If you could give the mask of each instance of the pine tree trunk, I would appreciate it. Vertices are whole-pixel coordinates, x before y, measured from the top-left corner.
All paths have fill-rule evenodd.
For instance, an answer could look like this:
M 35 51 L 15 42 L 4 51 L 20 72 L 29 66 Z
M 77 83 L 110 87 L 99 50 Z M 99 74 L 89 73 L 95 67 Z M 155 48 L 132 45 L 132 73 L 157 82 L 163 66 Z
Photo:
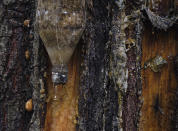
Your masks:
M 37 0 L 2 0 L 0 3 L 0 96 L 0 131 L 13 131 L 17 130 L 28 131 L 41 131 L 39 130 L 54 131 L 60 130 L 71 131 L 75 130 L 84 131 L 112 131 L 122 130 L 126 131 L 147 130 L 154 130 L 153 128 L 160 130 L 176 130 L 178 126 L 177 119 L 177 105 L 175 101 L 178 99 L 175 92 L 177 87 L 174 66 L 174 57 L 178 54 L 177 47 L 178 46 L 177 39 L 177 5 L 176 1 L 170 0 L 168 1 L 164 0 L 160 2 L 157 0 L 150 1 L 134 0 L 86 0 L 86 25 L 85 30 L 69 64 L 69 81 L 64 87 L 60 87 L 59 94 L 61 101 L 58 109 L 55 108 L 57 115 L 53 117 L 51 113 L 54 109 L 51 102 L 51 98 L 53 91 L 50 74 L 51 64 L 47 53 L 39 36 L 35 18 L 37 4 Z M 144 69 L 144 63 L 157 55 L 161 55 L 168 61 L 167 66 L 162 67 L 163 73 L 153 73 L 151 69 Z M 170 85 L 173 93 L 166 93 Z M 31 104 L 32 100 L 32 108 L 26 104 Z M 159 85 L 164 82 L 169 84 Z M 168 54 L 172 57 L 167 58 Z M 154 91 L 162 89 L 162 91 Z

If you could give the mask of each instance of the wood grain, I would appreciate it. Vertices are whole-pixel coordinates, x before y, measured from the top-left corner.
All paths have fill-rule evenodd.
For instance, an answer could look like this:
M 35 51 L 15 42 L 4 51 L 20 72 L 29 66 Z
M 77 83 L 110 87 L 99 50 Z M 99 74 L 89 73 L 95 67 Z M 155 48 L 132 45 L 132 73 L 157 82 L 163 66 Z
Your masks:
M 177 39 L 178 41 L 178 36 L 176 31 L 175 28 L 172 28 L 165 32 L 166 31 L 157 30 L 153 30 L 151 25 L 146 25 L 142 43 L 143 56 L 142 57 L 142 67 L 146 61 L 158 55 L 162 56 L 163 58 L 167 60 L 168 64 L 164 66 L 161 70 L 161 72 L 155 73 L 148 68 L 142 70 L 143 97 L 144 101 L 141 111 L 142 115 L 140 119 L 140 128 L 139 126 L 140 131 L 168 131 L 172 129 L 172 117 L 174 109 L 175 93 L 177 85 L 176 82 L 174 67 L 173 57 L 178 54 L 178 44 Z

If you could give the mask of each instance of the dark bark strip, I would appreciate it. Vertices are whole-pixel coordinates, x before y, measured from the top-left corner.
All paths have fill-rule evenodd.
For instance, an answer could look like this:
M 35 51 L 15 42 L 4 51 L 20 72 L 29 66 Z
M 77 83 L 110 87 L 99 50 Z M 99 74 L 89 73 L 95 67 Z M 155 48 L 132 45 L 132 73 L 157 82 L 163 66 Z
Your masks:
M 105 64 L 106 66 L 105 53 L 106 53 L 105 49 L 109 36 L 108 37 L 110 26 L 111 21 L 110 12 L 110 0 L 90 0 L 86 2 L 87 6 L 87 20 L 86 29 L 84 37 L 83 56 L 83 62 L 82 67 L 83 71 L 80 79 L 81 83 L 79 88 L 80 92 L 79 99 L 79 123 L 78 130 L 87 131 L 95 131 L 108 130 L 112 130 L 114 118 L 117 113 L 117 94 L 105 81 L 105 71 L 106 73 Z M 116 125 L 117 127 L 117 122 Z
M 177 86 L 176 93 L 175 106 L 175 112 L 173 113 L 175 113 L 173 118 L 174 130 L 177 131 L 178 131 L 178 107 L 177 109 L 178 105 L 178 88 Z M 178 84 L 178 54 L 175 58 L 175 71 L 177 82 Z
M 13 131 L 17 130 L 21 131 L 27 131 L 30 126 L 33 131 L 39 130 L 43 123 L 44 119 L 44 115 L 41 114 L 44 113 L 44 99 L 40 99 L 40 91 L 36 92 L 41 88 L 35 87 L 33 79 L 34 77 L 34 66 L 37 66 L 42 69 L 46 65 L 45 62 L 46 60 L 42 61 L 38 60 L 39 65 L 34 65 L 34 58 L 41 54 L 34 54 L 34 49 L 33 45 L 34 33 L 33 23 L 35 16 L 35 4 L 36 4 L 34 0 L 2 0 L 0 3 L 0 59 L 1 57 L 0 64 L 0 124 L 0 130 Z M 33 111 L 29 112 L 25 110 L 25 104 L 29 99 L 33 99 Z M 38 127 L 31 127 L 36 118 L 41 119 L 38 123 Z M 35 78 L 39 79 L 42 75 L 38 74 L 40 75 Z M 38 111 L 39 115 L 35 115 Z M 28 20 L 30 20 L 29 25 L 28 24 Z M 38 72 L 42 73 L 44 72 L 40 71 Z M 25 20 L 27 23 L 24 23 Z M 39 46 L 38 51 L 40 47 Z
M 28 37 L 29 31 L 30 30 L 23 26 L 23 21 L 31 17 L 28 11 L 28 6 L 29 2 L 27 1 L 22 2 L 6 1 L 5 0 L 0 2 L 1 8 L 2 9 L 0 25 L 1 33 L 0 42 L 1 40 L 1 51 L 0 55 L 2 59 L 1 60 L 1 80 L 0 85 L 1 83 L 0 93 L 1 98 L 0 107 L 2 107 L 0 112 L 1 116 L 0 121 L 0 130 L 10 130 L 8 131 L 17 130 L 26 130 L 27 126 L 22 125 L 28 125 L 31 118 L 32 112 L 26 112 L 24 107 L 26 101 L 31 98 L 32 90 L 29 85 L 30 73 L 30 68 L 31 58 L 27 60 L 25 57 L 25 51 L 28 50 L 31 54 L 32 48 L 32 41 L 26 41 L 25 37 Z

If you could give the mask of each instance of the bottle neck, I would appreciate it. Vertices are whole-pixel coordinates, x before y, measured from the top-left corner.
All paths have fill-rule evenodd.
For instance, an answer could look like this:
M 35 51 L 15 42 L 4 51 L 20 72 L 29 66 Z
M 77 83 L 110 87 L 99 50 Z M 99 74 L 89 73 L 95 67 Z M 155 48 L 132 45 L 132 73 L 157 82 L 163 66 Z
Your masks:
M 52 69 L 52 81 L 54 85 L 54 86 L 62 84 L 63 85 L 67 83 L 68 77 L 68 70 L 67 66 L 61 65 L 56 65 L 58 66 L 53 66 Z

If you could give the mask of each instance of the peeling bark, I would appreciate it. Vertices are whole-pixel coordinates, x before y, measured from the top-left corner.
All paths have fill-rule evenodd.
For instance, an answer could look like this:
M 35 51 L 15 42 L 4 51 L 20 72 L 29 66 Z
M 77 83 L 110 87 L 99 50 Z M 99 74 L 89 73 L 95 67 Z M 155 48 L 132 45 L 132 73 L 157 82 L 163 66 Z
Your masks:
M 147 13 L 148 17 L 151 22 L 153 26 L 159 29 L 164 29 L 165 31 L 169 28 L 173 26 L 178 20 L 178 16 L 174 15 L 170 17 L 172 18 L 168 18 L 166 15 L 166 17 L 162 17 L 153 13 L 150 9 L 145 9 L 146 13 Z

